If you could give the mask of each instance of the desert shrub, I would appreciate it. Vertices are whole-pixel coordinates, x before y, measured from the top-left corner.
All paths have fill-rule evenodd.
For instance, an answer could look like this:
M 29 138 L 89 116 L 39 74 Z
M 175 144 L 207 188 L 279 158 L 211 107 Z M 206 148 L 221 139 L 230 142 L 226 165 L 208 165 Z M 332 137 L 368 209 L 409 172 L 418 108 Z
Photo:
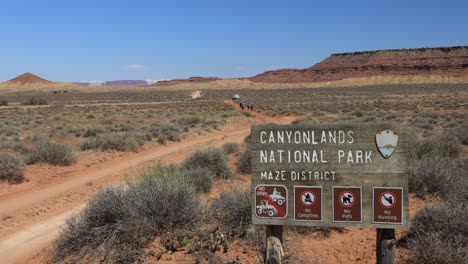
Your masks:
M 468 175 L 468 166 L 464 158 L 433 157 L 417 161 L 411 168 L 411 174 L 409 178 L 409 188 L 410 192 L 414 192 L 418 197 L 423 197 L 425 193 L 430 193 L 434 195 L 445 199 L 449 199 L 451 198 L 463 201 L 468 201 L 468 194 L 466 191 L 468 187 L 468 178 L 465 176 Z
M 46 105 L 48 104 L 46 99 L 42 98 L 38 98 L 33 97 L 29 98 L 28 98 L 26 102 L 23 103 L 23 105 Z
M 211 191 L 213 184 L 214 179 L 216 175 L 210 170 L 206 168 L 193 168 L 195 169 L 190 169 L 185 171 L 184 173 L 188 179 L 186 180 L 194 186 L 197 192 L 202 193 L 207 193 Z
M 0 149 L 10 149 L 21 153 L 24 154 L 28 151 L 28 149 L 27 145 L 22 142 L 8 141 L 2 141 L 4 142 L 0 142 Z
M 435 119 L 436 119 L 440 116 L 437 113 L 433 112 L 422 112 L 424 113 L 420 113 L 420 116 L 424 118 Z
M 24 163 L 22 159 L 18 156 L 13 154 L 5 153 L 0 153 L 0 180 L 4 181 L 8 181 L 10 183 L 18 183 L 24 181 Z
M 181 128 L 171 123 L 155 123 L 150 126 L 149 131 L 149 132 L 152 136 L 153 137 L 158 139 L 158 141 L 162 144 L 166 144 L 168 140 L 169 141 L 180 141 L 182 132 Z
M 183 167 L 188 170 L 199 168 L 205 168 L 211 171 L 215 174 L 216 178 L 225 178 L 232 177 L 233 173 L 228 163 L 227 158 L 225 154 L 221 149 L 215 148 L 209 148 L 204 150 L 198 151 L 194 153 L 186 159 L 183 163 Z
M 359 110 L 355 110 L 353 113 L 354 116 L 359 117 L 363 117 L 364 116 L 364 112 L 363 112 Z
M 225 119 L 221 119 L 219 120 L 208 120 L 203 123 L 202 127 L 209 130 L 210 127 L 214 129 L 219 130 L 221 126 L 225 125 L 226 124 L 226 120 Z
M 247 117 L 252 117 L 252 116 L 251 112 L 246 111 L 242 111 L 242 115 L 243 115 Z
M 451 135 L 454 137 L 458 138 L 461 144 L 466 145 L 468 145 L 468 124 L 464 124 L 459 127 L 454 128 L 447 131 L 447 134 Z
M 89 138 L 84 140 L 79 143 L 79 147 L 81 151 L 91 150 L 95 150 L 99 149 L 103 141 L 97 138 Z
M 245 189 L 243 190 L 234 190 L 230 192 L 223 192 L 213 203 L 213 209 L 216 213 L 216 216 L 220 222 L 228 232 L 232 236 L 241 235 L 247 231 L 251 224 L 252 210 L 252 194 L 250 189 Z
M 90 150 L 95 150 L 99 149 L 103 151 L 108 151 L 112 150 L 125 152 L 130 151 L 137 151 L 144 143 L 146 139 L 144 136 L 133 133 L 113 134 L 115 133 L 107 133 L 103 134 L 99 134 L 94 138 L 88 138 L 82 141 L 79 146 L 81 151 Z
M 215 177 L 214 173 L 210 170 L 206 168 L 195 168 L 187 170 L 179 165 L 172 164 L 167 166 L 159 166 L 148 168 L 144 174 L 146 178 L 148 174 L 149 175 L 163 175 L 169 181 L 183 182 L 190 185 L 194 188 L 197 193 L 206 193 L 210 191 L 213 185 L 213 181 Z
M 414 147 L 413 156 L 418 159 L 422 159 L 428 157 L 456 157 L 460 156 L 463 152 L 463 148 L 461 147 L 459 138 L 449 134 L 450 133 L 445 132 L 443 134 L 425 139 L 419 141 L 415 143 Z
M 172 174 L 173 168 L 156 167 L 149 170 L 139 179 L 128 183 L 128 188 L 120 187 L 112 187 L 99 191 L 79 214 L 69 218 L 55 245 L 55 261 L 62 261 L 67 258 L 77 261 L 84 258 L 89 258 L 108 263 L 128 263 L 140 261 L 144 261 L 142 250 L 151 240 L 155 235 L 161 234 L 164 230 L 185 228 L 194 225 L 200 218 L 201 205 L 194 189 L 190 184 L 184 182 L 182 178 Z
M 251 172 L 251 150 L 248 146 L 243 152 L 240 157 L 237 163 L 237 167 L 239 172 L 245 174 L 250 174 Z
M 205 120 L 205 118 L 200 116 L 192 115 L 190 116 L 182 117 L 178 119 L 177 118 L 177 123 L 182 126 L 188 126 L 192 127 L 196 126 L 196 125 L 204 122 Z
M 8 101 L 3 99 L 1 99 L 0 102 L 0 106 L 8 106 Z
M 239 153 L 240 149 L 240 145 L 237 143 L 232 142 L 228 142 L 228 143 L 223 144 L 221 148 L 222 148 L 224 152 L 228 155 L 232 154 L 236 154 Z
M 302 125 L 313 124 L 319 124 L 320 122 L 318 120 L 311 116 L 305 116 L 304 118 L 295 120 L 291 123 L 294 124 Z
M 467 203 L 454 202 L 435 205 L 429 205 L 420 210 L 412 221 L 412 226 L 408 234 L 407 243 L 411 253 L 411 257 L 410 261 L 414 263 L 465 263 L 468 258 L 468 249 L 466 245 L 468 241 L 468 230 L 465 225 L 468 220 L 468 208 Z
M 66 166 L 71 165 L 76 162 L 76 157 L 72 150 L 69 146 L 53 141 L 43 140 L 36 142 L 36 143 L 27 156 L 26 161 L 27 164 L 32 164 L 40 162 L 43 163 L 47 163 L 53 165 Z
M 99 134 L 101 134 L 105 132 L 105 129 L 103 127 L 97 126 L 93 126 L 95 127 L 90 127 L 86 128 L 85 132 L 84 133 L 83 137 L 95 137 Z

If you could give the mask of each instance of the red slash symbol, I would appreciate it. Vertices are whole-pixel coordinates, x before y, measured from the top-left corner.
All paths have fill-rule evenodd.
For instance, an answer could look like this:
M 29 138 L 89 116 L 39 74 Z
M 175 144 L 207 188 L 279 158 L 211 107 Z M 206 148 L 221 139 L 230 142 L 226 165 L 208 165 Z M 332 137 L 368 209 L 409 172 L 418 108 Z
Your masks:
M 261 192 L 263 197 L 277 210 L 281 217 L 285 217 L 286 214 L 285 213 L 270 197 L 265 193 L 267 192 L 262 191 L 258 186 L 256 190 L 257 192 Z

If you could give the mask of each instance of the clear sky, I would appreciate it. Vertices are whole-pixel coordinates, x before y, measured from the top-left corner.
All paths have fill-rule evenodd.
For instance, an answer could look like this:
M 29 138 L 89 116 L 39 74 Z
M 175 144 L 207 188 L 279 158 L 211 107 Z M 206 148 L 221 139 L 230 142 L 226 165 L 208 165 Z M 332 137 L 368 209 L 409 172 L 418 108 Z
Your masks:
M 251 76 L 266 70 L 282 68 L 302 68 L 311 66 L 333 53 L 365 50 L 468 45 L 468 1 L 461 0 L 457 1 L 374 1 L 315 1 L 311 0 L 299 1 L 290 0 L 276 1 L 245 0 L 141 1 L 137 0 L 119 1 L 89 0 L 65 1 L 26 1 L 3 1 L 0 5 L 0 81 L 4 81 L 25 72 L 31 72 L 47 79 L 58 81 L 110 80 L 121 79 L 163 79 L 202 76 L 236 77 Z

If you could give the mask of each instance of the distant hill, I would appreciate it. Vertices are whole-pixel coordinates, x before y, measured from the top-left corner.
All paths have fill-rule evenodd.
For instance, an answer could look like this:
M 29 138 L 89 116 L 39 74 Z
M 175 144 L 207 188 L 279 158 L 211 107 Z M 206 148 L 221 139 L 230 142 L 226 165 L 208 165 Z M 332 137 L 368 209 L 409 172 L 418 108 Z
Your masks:
M 75 82 L 72 84 L 75 84 L 81 86 L 142 86 L 151 85 L 157 82 L 159 80 L 112 80 L 110 81 L 93 81 L 85 82 L 87 81 L 81 82 Z
M 143 80 L 116 80 L 112 81 L 106 81 L 101 85 L 106 86 L 138 86 L 147 85 L 147 81 Z
M 221 78 L 213 77 L 191 77 L 187 79 L 177 79 L 171 80 L 159 81 L 154 85 L 157 86 L 170 86 L 182 84 L 189 84 L 206 83 L 213 82 L 219 80 L 221 80 Z
M 309 68 L 303 69 L 284 69 L 269 71 L 247 79 L 256 82 L 279 83 L 308 83 L 334 81 L 350 78 L 384 76 L 434 75 L 440 74 L 456 76 L 468 75 L 468 46 L 458 46 L 454 47 L 425 48 L 411 49 L 383 50 L 333 54 L 331 56 Z
M 3 93 L 26 92 L 35 91 L 41 91 L 45 92 L 63 90 L 75 90 L 77 86 L 71 83 L 55 82 L 47 80 L 31 73 L 25 73 L 21 75 L 9 80 L 5 82 L 0 83 L 0 92 Z
M 41 84 L 39 85 L 49 84 L 53 84 L 56 82 L 52 82 L 42 78 L 30 73 L 25 73 L 10 80 L 5 83 L 12 85 L 17 85 L 21 86 L 34 85 Z

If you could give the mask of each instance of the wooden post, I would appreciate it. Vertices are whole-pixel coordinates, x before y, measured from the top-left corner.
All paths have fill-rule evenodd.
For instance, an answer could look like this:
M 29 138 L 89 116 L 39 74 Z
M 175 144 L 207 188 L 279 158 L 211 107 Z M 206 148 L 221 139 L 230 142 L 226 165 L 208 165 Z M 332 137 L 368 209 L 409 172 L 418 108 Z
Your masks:
M 282 256 L 284 255 L 283 248 L 283 226 L 272 225 L 268 225 L 266 228 L 266 235 L 267 239 L 266 244 L 267 245 L 265 257 L 265 263 L 270 264 L 281 264 Z
M 376 235 L 376 264 L 393 264 L 394 262 L 396 248 L 395 243 L 395 229 L 387 229 L 377 228 Z

